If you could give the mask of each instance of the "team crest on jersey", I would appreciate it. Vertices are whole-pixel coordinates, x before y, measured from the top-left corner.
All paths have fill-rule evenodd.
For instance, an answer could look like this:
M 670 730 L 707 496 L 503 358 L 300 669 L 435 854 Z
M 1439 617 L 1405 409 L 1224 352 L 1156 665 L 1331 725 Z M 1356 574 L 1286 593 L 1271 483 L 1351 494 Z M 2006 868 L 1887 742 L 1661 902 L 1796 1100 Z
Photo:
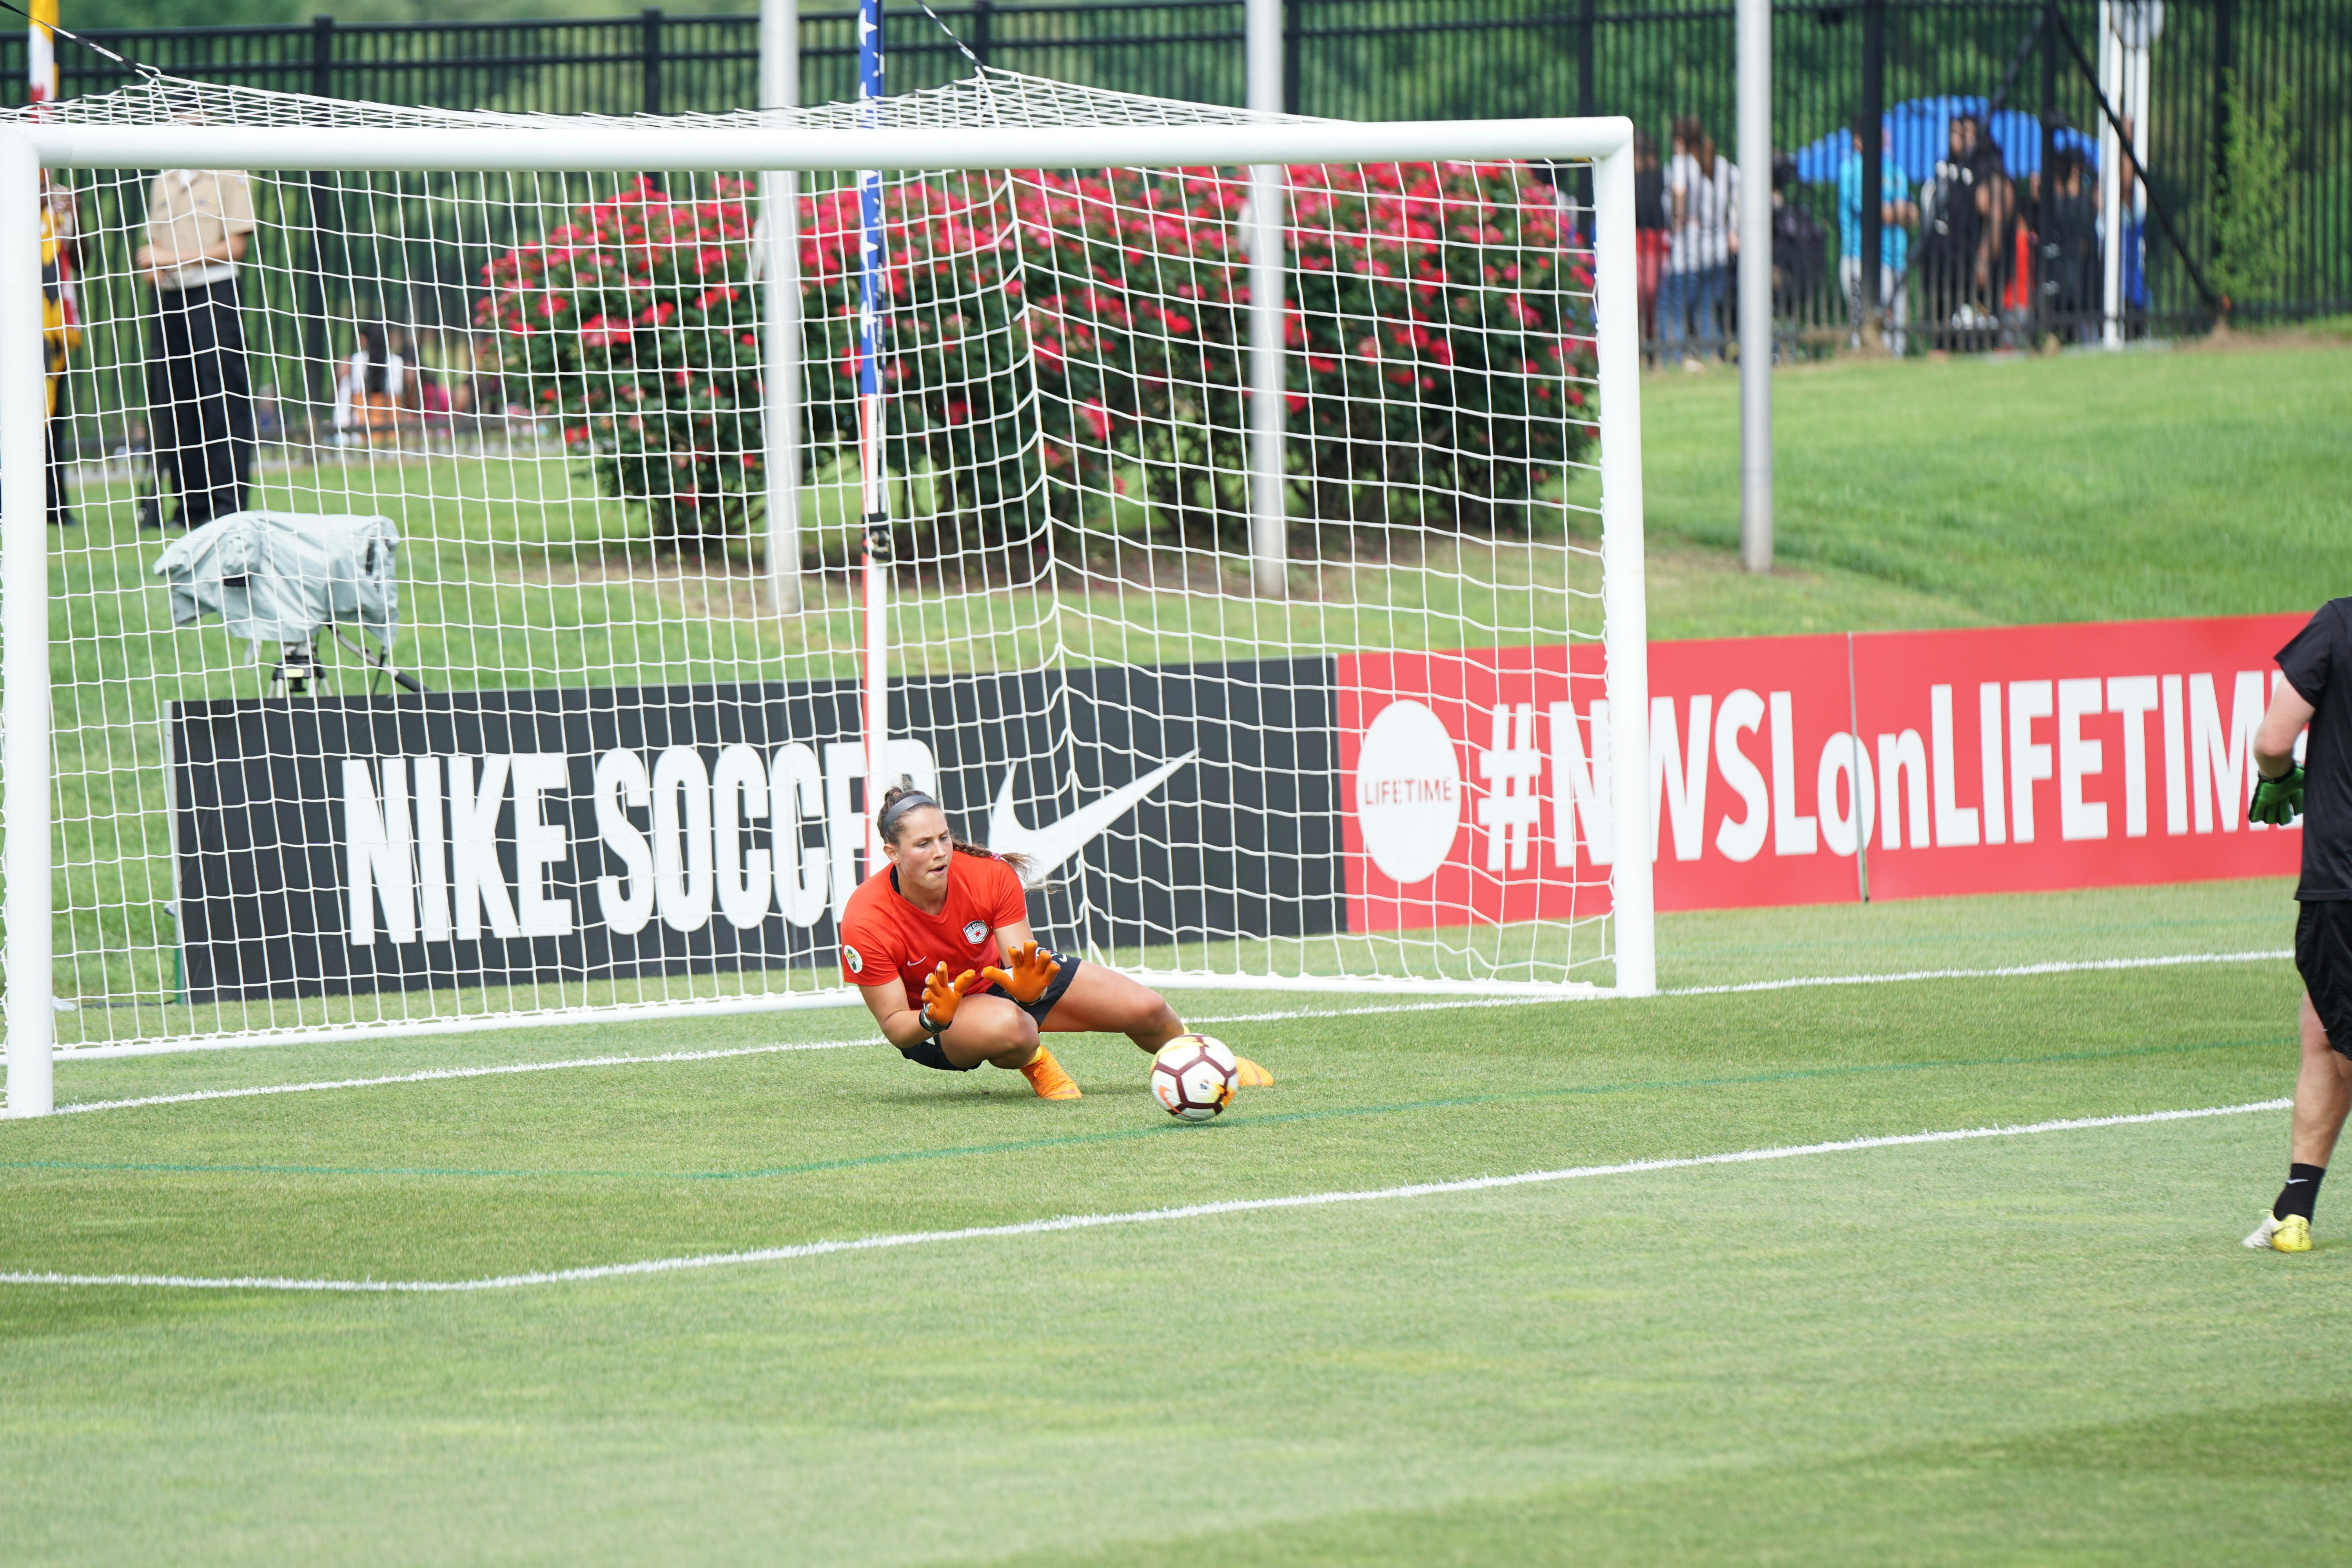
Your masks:
M 864 967 L 864 961 L 862 956 L 855 947 L 845 944 L 843 951 L 845 959 L 853 973 L 862 973 Z
M 976 945 L 982 942 L 986 932 L 986 927 L 982 921 L 973 921 L 963 927 L 963 933 L 968 942 Z

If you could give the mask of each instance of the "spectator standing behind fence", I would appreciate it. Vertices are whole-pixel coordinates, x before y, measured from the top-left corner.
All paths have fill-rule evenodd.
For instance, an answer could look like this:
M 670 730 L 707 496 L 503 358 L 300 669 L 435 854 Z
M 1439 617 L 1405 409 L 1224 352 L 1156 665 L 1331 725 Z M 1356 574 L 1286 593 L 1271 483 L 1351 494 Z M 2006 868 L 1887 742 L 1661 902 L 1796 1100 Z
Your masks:
M 1954 347 L 1959 334 L 1976 327 L 1973 277 L 1984 226 L 1978 185 L 1980 127 L 1973 115 L 1959 115 L 1948 122 L 1947 155 L 1938 161 L 1924 193 L 1921 258 L 1931 343 L 1941 350 Z
M 2041 294 L 2050 324 L 2059 337 L 2080 342 L 2095 342 L 2099 334 L 2101 252 L 2098 242 L 2096 194 L 2086 175 L 2085 159 L 2080 148 L 2067 146 L 2057 153 L 2051 174 L 2036 182 L 2036 223 L 2042 258 Z
M 1824 274 L 1824 230 L 1810 209 L 1798 199 L 1799 168 L 1793 157 L 1776 153 L 1773 163 L 1772 231 L 1773 298 L 1776 316 L 1794 323 L 1801 322 L 1806 307 L 1818 292 Z
M 1882 342 L 1887 352 L 1899 357 L 1906 351 L 1909 316 L 1906 275 L 1910 240 L 1907 226 L 1918 219 L 1908 180 L 1892 157 L 1883 157 L 1879 197 L 1881 233 L 1878 299 L 1882 310 Z M 1863 337 L 1862 274 L 1864 153 L 1859 132 L 1853 132 L 1838 174 L 1838 219 L 1840 233 L 1840 283 L 1847 302 L 1852 328 L 1850 346 L 1859 348 Z
M 1703 368 L 1689 344 L 1721 354 L 1724 337 L 1718 316 L 1732 258 L 1737 255 L 1738 169 L 1729 160 L 1718 156 L 1715 144 L 1694 116 L 1674 121 L 1672 156 L 1667 174 L 1673 226 L 1660 300 L 1661 363 L 1679 359 L 1692 371 Z
M 80 341 L 75 280 L 79 268 L 79 240 L 77 200 L 70 187 L 52 181 L 47 170 L 42 173 L 41 244 L 44 349 L 47 400 L 45 421 L 45 479 L 47 514 L 50 524 L 74 526 L 78 521 L 66 504 L 62 449 L 64 379 L 69 353 Z
M 173 522 L 193 529 L 246 507 L 257 440 L 238 296 L 238 270 L 256 226 L 247 176 L 241 171 L 167 170 L 159 174 L 150 191 L 146 243 L 133 258 L 155 291 L 156 313 L 151 334 L 147 380 L 157 479 L 170 479 L 179 500 Z M 152 514 L 142 517 L 142 526 L 161 525 Z
M 1654 343 L 1657 336 L 1657 309 L 1661 280 L 1670 246 L 1664 169 L 1661 165 L 1656 142 L 1647 132 L 1634 132 L 1634 202 L 1638 306 L 1642 336 L 1644 343 Z

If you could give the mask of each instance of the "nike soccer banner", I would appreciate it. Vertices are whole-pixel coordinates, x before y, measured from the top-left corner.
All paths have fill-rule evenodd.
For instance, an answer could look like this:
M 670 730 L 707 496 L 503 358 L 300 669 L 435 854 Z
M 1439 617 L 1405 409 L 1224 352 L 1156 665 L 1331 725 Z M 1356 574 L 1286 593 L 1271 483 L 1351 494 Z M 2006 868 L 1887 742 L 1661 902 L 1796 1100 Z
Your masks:
M 719 970 L 835 964 L 835 922 L 866 868 L 866 758 L 856 687 L 840 682 L 183 703 L 170 716 L 180 927 L 189 1001 L 425 986 L 543 984 Z M 1051 941 L 1110 947 L 1321 933 L 1339 921 L 1336 738 L 1328 659 L 1163 669 L 942 678 L 894 687 L 888 771 L 940 795 L 960 836 L 1028 853 L 1050 883 L 1032 899 L 1033 920 Z
M 2277 677 L 2272 658 L 2305 619 L 2285 616 L 1654 643 L 1648 784 L 1658 907 L 1681 910 L 2115 885 L 2291 873 L 2298 864 L 2301 833 L 2248 825 L 2252 737 Z M 1350 930 L 1566 918 L 1604 910 L 1615 842 L 1601 650 L 1582 647 L 1344 657 L 1336 665 Z

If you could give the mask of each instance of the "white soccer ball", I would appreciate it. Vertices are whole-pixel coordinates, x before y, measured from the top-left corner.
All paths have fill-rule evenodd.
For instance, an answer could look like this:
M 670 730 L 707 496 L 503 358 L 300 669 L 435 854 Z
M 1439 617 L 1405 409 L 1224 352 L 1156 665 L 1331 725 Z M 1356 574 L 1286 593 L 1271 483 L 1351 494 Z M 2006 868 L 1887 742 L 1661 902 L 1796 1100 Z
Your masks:
M 1165 1110 L 1181 1121 L 1204 1121 L 1214 1118 L 1231 1102 L 1237 1086 L 1237 1065 L 1233 1052 L 1220 1041 L 1201 1034 L 1188 1033 L 1174 1037 L 1157 1051 L 1150 1078 L 1151 1092 Z

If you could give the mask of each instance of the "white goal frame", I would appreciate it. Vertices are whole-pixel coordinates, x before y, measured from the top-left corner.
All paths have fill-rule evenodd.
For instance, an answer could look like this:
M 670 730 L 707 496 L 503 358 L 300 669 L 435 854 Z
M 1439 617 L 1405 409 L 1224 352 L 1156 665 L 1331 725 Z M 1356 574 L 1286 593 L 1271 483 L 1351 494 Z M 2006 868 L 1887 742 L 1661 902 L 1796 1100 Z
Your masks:
M 22 123 L 0 128 L 0 870 L 4 870 L 6 1115 L 42 1116 L 54 1110 L 52 726 L 39 225 L 42 169 L 292 167 L 330 172 L 741 171 L 928 170 L 1166 164 L 1213 166 L 1523 160 L 1589 162 L 1594 184 L 1597 321 L 1602 595 L 1615 845 L 1611 875 L 1616 984 L 1612 995 L 1655 993 L 1651 811 L 1646 784 L 1649 712 L 1631 121 L 1623 117 L 1379 123 L 1268 120 L 1259 123 L 1073 128 L 950 127 L 836 130 L 782 123 L 755 127 L 589 121 L 555 131 L 537 124 L 391 128 Z M 1593 995 L 1592 988 L 1453 983 L 1415 989 Z M 327 1035 L 436 1033 L 451 1023 L 421 1021 L 394 1029 L 331 1029 Z M 569 1012 L 467 1024 L 479 1027 L 583 1021 Z M 1274 977 L 1183 976 L 1195 985 L 1264 986 Z M 1286 990 L 1356 984 L 1335 977 L 1278 981 Z M 617 1007 L 589 1016 L 614 1018 L 646 1009 Z

